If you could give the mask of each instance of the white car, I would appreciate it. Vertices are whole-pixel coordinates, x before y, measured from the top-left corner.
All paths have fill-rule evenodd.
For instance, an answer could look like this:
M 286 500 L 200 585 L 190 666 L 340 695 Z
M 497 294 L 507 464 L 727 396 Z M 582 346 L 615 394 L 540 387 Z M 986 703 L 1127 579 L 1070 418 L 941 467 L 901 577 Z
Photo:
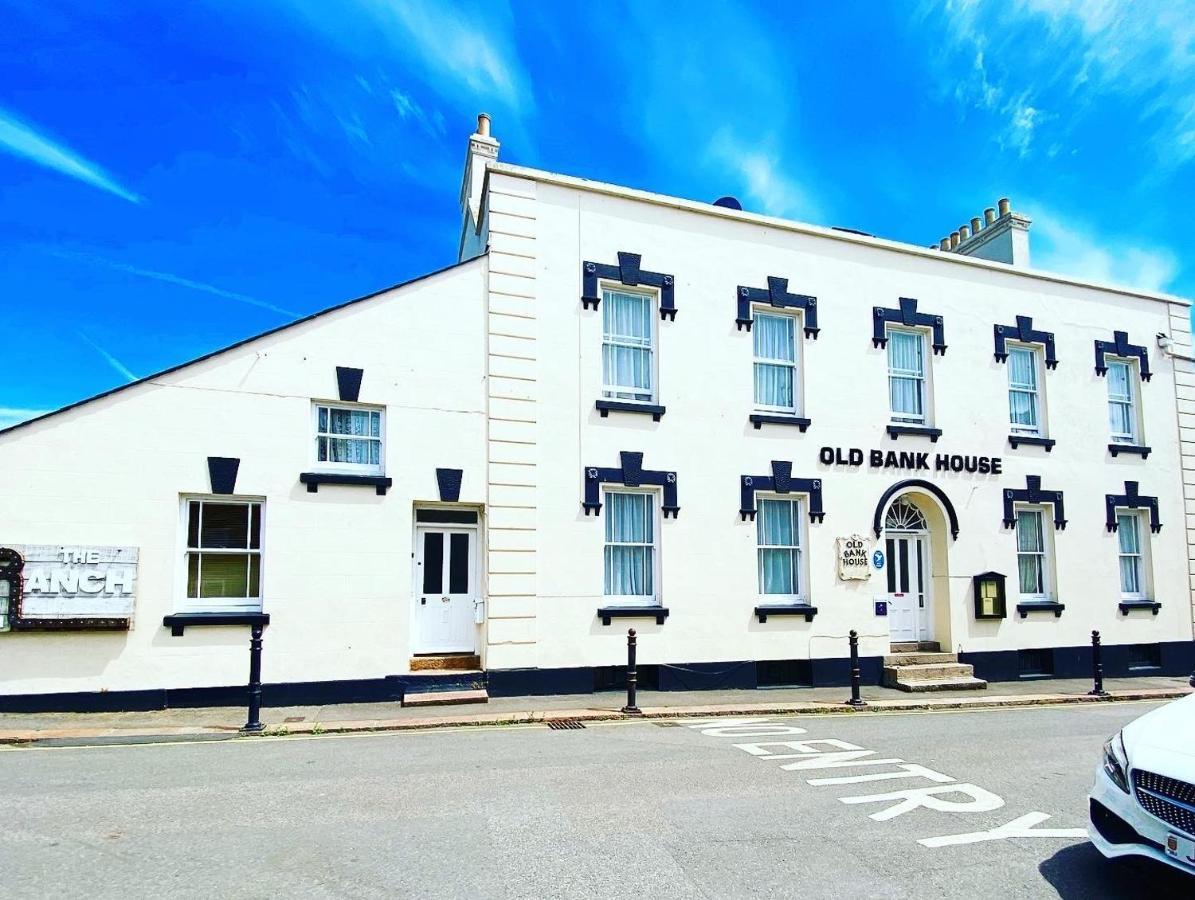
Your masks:
M 1097 772 L 1089 801 L 1090 814 L 1088 832 L 1091 840 L 1105 857 L 1144 856 L 1160 861 L 1195 877 L 1195 693 L 1152 711 L 1131 722 L 1104 744 L 1102 764 Z

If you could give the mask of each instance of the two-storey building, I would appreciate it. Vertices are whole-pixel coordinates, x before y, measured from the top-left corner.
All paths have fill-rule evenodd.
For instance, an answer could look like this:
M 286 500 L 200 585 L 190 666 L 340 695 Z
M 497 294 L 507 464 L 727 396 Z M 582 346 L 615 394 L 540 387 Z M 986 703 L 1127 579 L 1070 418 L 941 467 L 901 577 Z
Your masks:
M 249 624 L 267 622 L 264 658 L 267 703 L 401 698 L 407 692 L 465 684 L 499 694 L 588 692 L 618 683 L 628 627 L 638 630 L 642 681 L 662 689 L 844 682 L 849 630 L 858 632 L 865 676 L 874 683 L 893 650 L 942 649 L 941 670 L 893 669 L 886 678 L 917 688 L 932 674 L 955 684 L 1090 672 L 1090 633 L 1100 630 L 1107 674 L 1185 674 L 1194 669 L 1192 595 L 1195 549 L 1195 375 L 1187 300 L 1037 271 L 1028 266 L 1028 221 L 1004 202 L 929 248 L 754 214 L 727 197 L 711 205 L 501 163 L 485 116 L 468 144 L 458 265 L 322 312 L 0 433 L 0 628 L 0 709 L 117 708 L 241 701 Z

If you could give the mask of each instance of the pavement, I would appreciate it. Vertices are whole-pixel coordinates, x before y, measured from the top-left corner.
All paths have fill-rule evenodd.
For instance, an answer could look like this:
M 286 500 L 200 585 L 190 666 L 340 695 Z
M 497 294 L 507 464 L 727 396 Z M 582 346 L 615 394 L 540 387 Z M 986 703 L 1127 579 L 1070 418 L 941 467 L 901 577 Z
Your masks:
M 399 703 L 383 703 L 267 708 L 260 714 L 267 736 L 408 730 L 432 728 L 536 723 L 554 719 L 596 721 L 624 719 L 625 692 L 605 692 L 593 694 L 490 699 L 489 703 L 438 707 L 403 708 Z M 224 740 L 241 737 L 247 711 L 236 706 L 118 713 L 0 713 L 0 744 L 45 744 L 138 743 L 160 741 Z M 1090 697 L 1090 679 L 1025 681 L 992 683 L 987 689 L 913 694 L 877 686 L 866 686 L 861 693 L 867 705 L 853 711 L 861 714 L 917 710 L 986 708 L 1142 700 L 1167 700 L 1193 692 L 1186 678 L 1142 677 L 1104 680 L 1109 697 Z M 676 692 L 639 691 L 638 702 L 642 718 L 752 714 L 819 714 L 843 712 L 850 689 L 838 687 Z
M 1114 863 L 1104 860 L 1085 838 L 1086 796 L 1106 737 L 1158 704 L 1121 702 L 1001 709 L 859 714 L 597 721 L 575 730 L 551 730 L 543 724 L 128 746 L 0 748 L 0 877 L 4 898 L 250 897 L 639 898 L 842 897 L 924 898 L 1191 898 L 1194 879 L 1153 862 Z

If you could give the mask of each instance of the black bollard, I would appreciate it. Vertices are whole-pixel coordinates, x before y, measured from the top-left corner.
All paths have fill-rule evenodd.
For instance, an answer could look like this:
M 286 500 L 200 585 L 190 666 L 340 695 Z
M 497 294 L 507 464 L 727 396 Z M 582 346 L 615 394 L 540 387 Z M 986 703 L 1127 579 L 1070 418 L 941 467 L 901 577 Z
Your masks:
M 868 705 L 861 699 L 861 675 L 858 651 L 858 636 L 856 630 L 850 630 L 849 635 L 850 661 L 851 697 L 846 703 L 854 707 L 860 707 Z
M 261 664 L 263 625 L 254 623 L 251 628 L 249 692 L 248 721 L 241 730 L 246 733 L 260 733 L 264 727 L 260 720 L 260 713 L 262 697 Z
M 627 643 L 627 672 L 626 676 L 627 688 L 627 703 L 620 711 L 626 714 L 641 714 L 641 710 L 637 706 L 637 682 L 636 651 L 637 643 L 635 629 L 629 629 Z
M 1110 695 L 1104 690 L 1103 681 L 1102 655 L 1100 634 L 1098 630 L 1092 630 L 1092 637 L 1093 690 L 1089 691 L 1089 695 L 1102 697 Z

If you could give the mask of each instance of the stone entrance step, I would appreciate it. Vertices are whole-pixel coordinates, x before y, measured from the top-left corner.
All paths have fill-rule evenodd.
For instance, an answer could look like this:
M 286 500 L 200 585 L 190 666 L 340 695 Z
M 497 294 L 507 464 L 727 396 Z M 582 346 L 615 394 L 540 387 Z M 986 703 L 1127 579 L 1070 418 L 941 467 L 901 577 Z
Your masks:
M 887 655 L 882 659 L 885 667 L 928 665 L 958 663 L 957 654 L 950 653 L 926 651 L 922 652 L 911 651 L 909 652 L 895 653 Z
M 940 643 L 935 641 L 929 641 L 927 642 L 895 642 L 891 643 L 891 653 L 916 652 L 940 652 Z
M 411 657 L 409 671 L 464 670 L 479 670 L 481 666 L 479 655 L 471 654 L 431 654 Z
M 430 691 L 408 692 L 403 696 L 402 707 L 414 707 L 455 705 L 488 702 L 488 691 L 484 689 L 476 690 L 448 691 Z
M 908 692 L 923 692 L 986 689 L 987 682 L 974 676 L 972 665 L 958 663 L 955 654 L 939 654 L 947 659 L 925 663 L 885 665 L 882 679 L 884 686 Z

